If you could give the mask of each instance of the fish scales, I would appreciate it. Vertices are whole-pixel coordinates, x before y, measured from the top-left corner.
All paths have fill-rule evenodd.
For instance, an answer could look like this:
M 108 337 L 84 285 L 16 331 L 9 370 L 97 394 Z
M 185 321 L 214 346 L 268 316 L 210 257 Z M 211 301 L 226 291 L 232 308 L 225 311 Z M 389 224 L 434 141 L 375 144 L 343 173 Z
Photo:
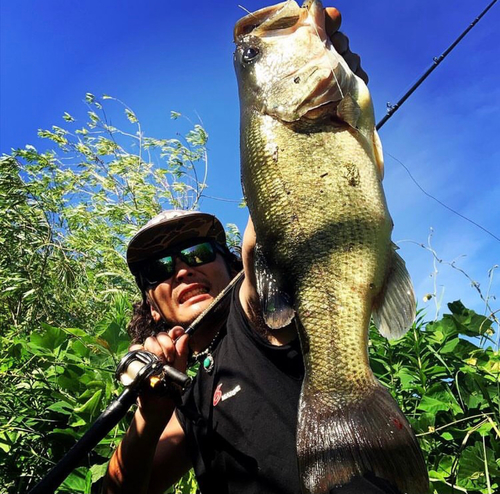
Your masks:
M 334 487 L 346 484 L 354 477 L 372 473 L 388 480 L 403 493 L 422 494 L 428 491 L 427 471 L 417 441 L 406 419 L 389 393 L 378 382 L 370 369 L 368 355 L 368 327 L 372 314 L 382 334 L 392 337 L 401 336 L 413 321 L 415 302 L 410 280 L 403 261 L 395 252 L 391 240 L 392 224 L 381 183 L 383 166 L 380 143 L 376 132 L 371 98 L 365 84 L 354 75 L 333 48 L 326 34 L 324 13 L 320 0 L 308 0 L 301 9 L 293 0 L 263 9 L 241 19 L 235 27 L 235 65 L 238 77 L 241 111 L 241 167 L 243 188 L 256 233 L 257 280 L 271 280 L 294 306 L 305 366 L 305 375 L 300 396 L 297 430 L 297 453 L 303 493 L 326 494 Z M 277 308 L 262 296 L 264 317 L 273 315 Z M 268 317 L 274 328 L 286 322 L 280 318 Z M 264 283 L 258 283 L 262 292 L 270 288 Z
M 358 141 L 342 128 L 334 130 L 329 126 L 323 132 L 298 133 L 268 116 L 248 115 L 249 121 L 241 124 L 247 129 L 242 146 L 242 162 L 247 163 L 242 178 L 260 245 L 271 265 L 280 267 L 283 282 L 293 293 L 302 325 L 325 329 L 308 333 L 310 352 L 316 360 L 306 362 L 308 380 L 319 389 L 331 389 L 334 375 L 338 382 L 345 378 L 349 387 L 353 375 L 373 381 L 367 369 L 366 331 L 371 311 L 371 301 L 383 284 L 385 268 L 390 251 L 391 222 L 376 167 Z M 334 354 L 336 360 L 325 367 L 324 362 L 332 360 Z M 353 159 L 362 152 L 365 160 Z

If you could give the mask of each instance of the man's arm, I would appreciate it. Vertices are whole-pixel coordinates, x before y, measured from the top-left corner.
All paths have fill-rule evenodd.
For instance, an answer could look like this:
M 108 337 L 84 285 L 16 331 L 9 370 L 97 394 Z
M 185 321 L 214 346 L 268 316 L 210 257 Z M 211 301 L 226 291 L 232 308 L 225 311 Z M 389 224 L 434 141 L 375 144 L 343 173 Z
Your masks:
M 156 396 L 151 392 L 142 395 L 139 400 L 139 404 L 133 420 L 124 438 L 111 458 L 104 484 L 103 492 L 107 494 L 129 494 L 162 493 L 179 479 L 191 467 L 187 452 L 185 434 L 175 414 L 175 403 L 170 397 Z M 154 353 L 164 361 L 168 359 L 178 369 L 184 371 L 186 366 L 187 336 L 181 337 L 174 345 L 174 341 L 182 332 L 182 328 L 176 327 L 168 333 L 161 333 L 146 340 L 143 348 Z
M 254 268 L 254 253 L 256 242 L 256 236 L 252 220 L 249 216 L 243 239 L 241 253 L 245 276 L 241 286 L 239 295 L 241 304 L 247 316 L 252 323 L 257 323 L 260 313 L 260 304 L 256 286 L 256 280 Z
M 124 438 L 110 460 L 104 486 L 104 492 L 108 494 L 119 494 L 161 493 L 176 482 L 190 467 L 190 463 L 186 453 L 184 433 L 174 413 L 166 427 L 160 416 L 157 421 L 144 418 L 139 408 Z

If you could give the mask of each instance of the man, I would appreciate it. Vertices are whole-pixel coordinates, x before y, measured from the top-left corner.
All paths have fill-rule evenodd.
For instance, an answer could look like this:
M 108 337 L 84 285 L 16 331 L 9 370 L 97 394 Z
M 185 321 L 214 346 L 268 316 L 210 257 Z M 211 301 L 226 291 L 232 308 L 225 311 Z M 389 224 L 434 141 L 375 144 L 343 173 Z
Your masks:
M 227 285 L 236 272 L 237 263 L 227 247 L 223 227 L 214 216 L 195 212 L 167 211 L 150 221 L 130 242 L 126 258 L 143 295 L 143 303 L 132 324 L 134 340 L 169 364 L 182 371 L 186 369 L 190 352 L 202 360 L 197 377 L 176 411 L 176 397 L 147 394 L 141 396 L 132 424 L 111 460 L 104 489 L 109 493 L 162 493 L 193 466 L 202 493 L 275 493 L 299 494 L 300 490 L 295 444 L 297 409 L 304 367 L 294 324 L 272 332 L 262 322 L 253 268 L 254 230 L 250 220 L 244 235 L 242 253 L 245 276 L 233 289 L 228 317 L 209 328 L 201 330 L 188 339 L 183 331 L 214 299 Z M 340 16 L 335 9 L 326 9 L 330 20 L 327 26 L 336 46 L 357 73 L 367 78 L 359 67 L 359 58 L 349 52 L 346 38 L 339 35 Z M 366 493 L 396 493 L 383 480 L 357 478 L 350 485 L 331 491 L 341 494 Z M 166 324 L 166 331 L 156 332 L 160 324 Z
M 129 265 L 150 308 L 153 321 L 165 320 L 172 329 L 145 338 L 144 347 L 178 369 L 185 371 L 189 352 L 202 353 L 210 358 L 212 364 L 202 368 L 176 413 L 176 400 L 169 396 L 142 396 L 132 424 L 110 462 L 105 490 L 110 493 L 162 493 L 194 465 L 202 493 L 300 493 L 299 479 L 295 456 L 295 433 L 297 409 L 303 370 L 299 344 L 293 325 L 271 334 L 261 323 L 252 266 L 255 237 L 250 220 L 244 236 L 242 255 L 247 277 L 235 286 L 228 320 L 194 335 L 189 341 L 182 331 L 226 286 L 234 274 L 237 263 L 227 247 L 223 227 L 215 217 L 204 213 L 168 210 L 150 221 L 130 242 L 127 254 Z M 356 479 L 354 484 L 332 492 L 345 493 L 391 493 L 390 488 L 378 489 L 378 479 Z

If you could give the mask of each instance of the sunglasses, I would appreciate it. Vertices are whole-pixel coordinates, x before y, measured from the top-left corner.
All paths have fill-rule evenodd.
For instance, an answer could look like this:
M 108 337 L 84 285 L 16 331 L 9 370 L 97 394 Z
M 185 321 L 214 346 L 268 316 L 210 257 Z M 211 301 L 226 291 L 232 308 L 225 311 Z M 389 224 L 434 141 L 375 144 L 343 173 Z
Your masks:
M 141 277 L 146 284 L 151 285 L 155 285 L 159 284 L 173 276 L 175 272 L 175 259 L 177 258 L 190 267 L 200 266 L 215 261 L 217 252 L 225 254 L 224 249 L 214 241 L 210 240 L 205 240 L 192 243 L 184 247 L 166 251 L 161 258 L 149 261 L 142 266 L 140 270 Z

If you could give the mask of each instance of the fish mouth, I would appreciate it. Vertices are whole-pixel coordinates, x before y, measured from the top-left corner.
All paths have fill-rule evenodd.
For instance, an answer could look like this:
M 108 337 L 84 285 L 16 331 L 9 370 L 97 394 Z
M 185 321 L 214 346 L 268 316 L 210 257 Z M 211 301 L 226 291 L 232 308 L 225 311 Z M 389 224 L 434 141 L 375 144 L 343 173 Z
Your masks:
M 181 292 L 178 298 L 178 301 L 180 305 L 184 304 L 186 302 L 190 299 L 197 296 L 202 295 L 209 293 L 209 289 L 206 285 L 196 284 L 195 285 L 191 285 L 183 290 Z
M 261 36 L 278 31 L 283 35 L 289 34 L 302 25 L 307 17 L 312 17 L 315 21 L 316 28 L 319 28 L 320 34 L 325 32 L 323 8 L 322 4 L 320 0 L 305 0 L 301 7 L 293 0 L 289 0 L 275 5 L 266 7 L 249 14 L 238 21 L 234 29 L 234 41 L 237 43 L 241 37 L 250 34 L 257 36 Z
M 235 26 L 234 31 L 234 42 L 237 43 L 244 35 L 252 34 L 257 36 L 261 35 L 267 31 L 290 28 L 296 25 L 300 18 L 300 8 L 296 2 L 292 0 L 263 8 L 249 14 L 238 21 Z
M 258 94 L 262 104 L 258 110 L 285 123 L 294 123 L 302 119 L 309 120 L 325 120 L 336 115 L 336 107 L 349 92 L 352 85 L 354 76 L 344 60 L 335 50 L 327 33 L 325 12 L 320 0 L 306 0 L 301 7 L 293 0 L 264 8 L 246 16 L 237 23 L 234 30 L 234 38 L 237 45 L 256 47 L 262 54 L 266 53 L 269 60 L 273 51 L 279 54 L 269 64 L 281 64 L 283 68 L 278 78 L 274 74 L 265 76 L 255 82 L 254 94 Z M 258 68 L 259 60 L 256 64 L 255 74 L 257 78 L 260 72 Z

